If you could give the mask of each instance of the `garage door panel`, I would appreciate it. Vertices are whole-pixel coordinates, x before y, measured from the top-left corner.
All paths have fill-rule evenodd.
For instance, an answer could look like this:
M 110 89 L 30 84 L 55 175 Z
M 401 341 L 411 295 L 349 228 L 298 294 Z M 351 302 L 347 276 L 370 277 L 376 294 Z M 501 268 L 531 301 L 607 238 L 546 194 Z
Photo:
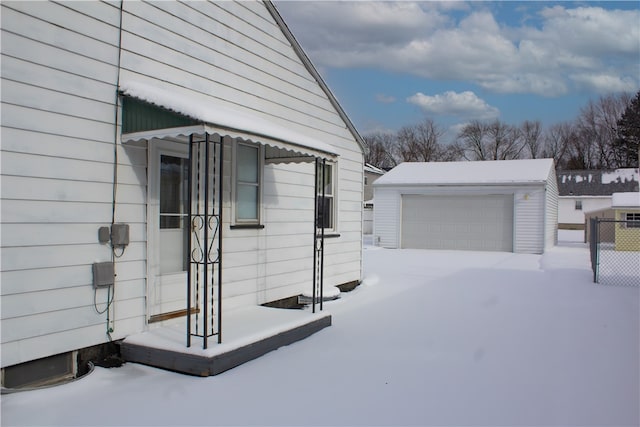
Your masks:
M 461 196 L 437 196 L 403 195 L 402 200 L 401 247 L 405 248 L 509 251 L 513 251 L 513 195 Z

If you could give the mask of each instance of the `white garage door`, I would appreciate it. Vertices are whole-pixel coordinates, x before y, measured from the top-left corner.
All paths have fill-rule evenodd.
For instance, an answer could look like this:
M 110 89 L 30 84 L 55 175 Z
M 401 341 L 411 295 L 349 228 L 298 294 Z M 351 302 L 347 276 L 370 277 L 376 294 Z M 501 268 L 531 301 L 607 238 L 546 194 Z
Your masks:
M 401 247 L 419 249 L 442 249 L 496 251 L 504 251 L 509 252 L 513 250 L 513 195 L 444 196 L 402 195 Z

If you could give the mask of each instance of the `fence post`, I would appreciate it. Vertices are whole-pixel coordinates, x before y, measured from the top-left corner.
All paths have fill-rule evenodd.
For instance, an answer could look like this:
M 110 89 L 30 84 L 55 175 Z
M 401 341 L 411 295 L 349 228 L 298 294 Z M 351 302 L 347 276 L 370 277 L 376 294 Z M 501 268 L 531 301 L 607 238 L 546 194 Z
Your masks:
M 589 245 L 590 249 L 591 263 L 593 275 L 593 282 L 596 283 L 598 282 L 597 266 L 598 262 L 598 242 L 599 238 L 598 234 L 598 221 L 597 217 L 595 218 L 590 218 L 589 221 L 590 234 Z

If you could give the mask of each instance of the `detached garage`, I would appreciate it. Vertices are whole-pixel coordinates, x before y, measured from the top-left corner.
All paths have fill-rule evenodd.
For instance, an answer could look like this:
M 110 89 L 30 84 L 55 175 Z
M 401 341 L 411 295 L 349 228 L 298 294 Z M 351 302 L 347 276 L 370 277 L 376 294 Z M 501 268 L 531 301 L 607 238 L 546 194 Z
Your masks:
M 521 253 L 541 253 L 556 243 L 557 233 L 558 190 L 553 160 L 548 159 L 494 161 L 403 163 L 374 182 L 375 205 L 374 216 L 374 240 L 381 246 L 389 248 L 437 249 L 488 251 L 501 251 Z

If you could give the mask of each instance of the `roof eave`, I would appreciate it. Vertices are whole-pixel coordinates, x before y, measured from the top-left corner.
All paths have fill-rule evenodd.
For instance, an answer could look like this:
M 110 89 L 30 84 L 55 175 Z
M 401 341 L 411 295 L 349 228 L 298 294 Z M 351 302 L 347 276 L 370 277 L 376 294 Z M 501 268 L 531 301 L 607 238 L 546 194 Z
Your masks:
M 278 25 L 287 39 L 291 44 L 294 50 L 301 60 L 306 69 L 308 70 L 325 93 L 333 107 L 334 107 L 362 150 L 363 154 L 366 152 L 364 140 L 355 127 L 323 79 L 310 59 L 306 54 L 271 0 L 263 0 L 263 3 Z
M 501 182 L 490 182 L 482 183 L 484 182 L 462 183 L 429 183 L 425 182 L 421 183 L 379 183 L 379 180 L 373 183 L 372 185 L 377 187 L 386 186 L 406 186 L 410 187 L 419 186 L 444 187 L 449 187 L 470 186 L 474 187 L 479 186 L 499 186 L 522 185 L 531 185 L 546 184 L 547 180 L 525 181 Z

